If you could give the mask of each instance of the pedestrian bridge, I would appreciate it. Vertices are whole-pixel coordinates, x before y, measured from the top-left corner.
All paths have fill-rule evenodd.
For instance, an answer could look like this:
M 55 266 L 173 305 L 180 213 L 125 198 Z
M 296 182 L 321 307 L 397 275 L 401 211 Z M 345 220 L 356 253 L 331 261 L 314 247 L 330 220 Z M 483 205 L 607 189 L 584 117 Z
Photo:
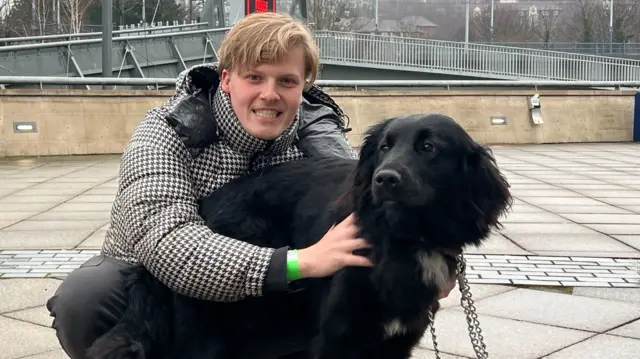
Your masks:
M 409 72 L 417 75 L 437 74 L 442 76 L 507 80 L 616 81 L 640 81 L 640 60 L 492 45 L 420 39 L 334 31 L 315 31 L 314 36 L 320 48 L 321 64 L 327 66 L 366 69 L 358 72 L 365 79 L 375 72 Z M 184 69 L 199 63 L 217 61 L 217 51 L 228 28 L 210 30 L 205 22 L 190 24 L 123 29 L 113 32 L 112 51 L 113 77 L 131 78 L 138 77 L 164 78 L 175 77 Z M 0 68 L 0 76 L 53 76 L 76 77 L 102 76 L 102 41 L 100 32 L 7 39 L 0 39 Z M 331 80 L 324 73 L 320 78 Z

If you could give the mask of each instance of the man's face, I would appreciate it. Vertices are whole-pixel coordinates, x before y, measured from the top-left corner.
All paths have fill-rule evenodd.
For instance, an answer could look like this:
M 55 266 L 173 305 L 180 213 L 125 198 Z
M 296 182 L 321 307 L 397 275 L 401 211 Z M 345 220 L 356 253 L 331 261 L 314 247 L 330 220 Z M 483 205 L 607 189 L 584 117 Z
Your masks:
M 292 122 L 301 103 L 305 77 L 304 72 L 304 50 L 299 47 L 290 52 L 280 63 L 272 64 L 263 64 L 249 70 L 235 70 L 231 72 L 223 69 L 221 86 L 223 91 L 229 94 L 232 106 L 243 128 L 252 135 L 263 140 L 277 139 Z

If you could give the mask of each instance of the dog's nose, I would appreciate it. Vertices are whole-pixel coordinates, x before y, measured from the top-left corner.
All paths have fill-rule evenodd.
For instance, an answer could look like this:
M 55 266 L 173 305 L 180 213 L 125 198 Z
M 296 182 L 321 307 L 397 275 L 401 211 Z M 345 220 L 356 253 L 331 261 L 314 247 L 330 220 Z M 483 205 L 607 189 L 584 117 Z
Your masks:
M 401 182 L 401 176 L 397 171 L 393 170 L 382 170 L 377 173 L 375 177 L 375 181 L 377 185 L 391 189 L 397 185 Z

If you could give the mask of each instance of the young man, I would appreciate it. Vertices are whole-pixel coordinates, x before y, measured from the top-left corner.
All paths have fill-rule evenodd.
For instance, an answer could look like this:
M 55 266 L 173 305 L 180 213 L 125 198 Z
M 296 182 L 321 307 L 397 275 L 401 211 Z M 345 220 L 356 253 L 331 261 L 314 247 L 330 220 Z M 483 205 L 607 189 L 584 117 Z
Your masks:
M 205 226 L 198 212 L 197 200 L 213 192 L 229 181 L 258 168 L 313 155 L 355 156 L 343 132 L 342 111 L 333 100 L 313 84 L 316 78 L 319 61 L 317 48 L 308 29 L 284 14 L 263 13 L 249 16 L 233 27 L 221 46 L 218 66 L 210 64 L 196 66 L 181 73 L 177 80 L 175 95 L 163 106 L 151 110 L 134 133 L 122 157 L 118 192 L 113 205 L 111 223 L 100 255 L 93 258 L 68 276 L 47 304 L 61 345 L 72 359 L 80 359 L 95 339 L 116 324 L 126 306 L 119 270 L 133 263 L 142 263 L 158 278 L 175 292 L 204 300 L 219 301 L 238 301 L 251 296 L 260 296 L 290 291 L 286 272 L 289 248 L 260 248 L 213 232 Z M 318 244 L 299 250 L 298 261 L 302 277 L 325 277 L 346 266 L 372 266 L 368 259 L 353 254 L 353 250 L 368 247 L 364 240 L 357 238 L 354 218 L 350 217 L 330 230 Z

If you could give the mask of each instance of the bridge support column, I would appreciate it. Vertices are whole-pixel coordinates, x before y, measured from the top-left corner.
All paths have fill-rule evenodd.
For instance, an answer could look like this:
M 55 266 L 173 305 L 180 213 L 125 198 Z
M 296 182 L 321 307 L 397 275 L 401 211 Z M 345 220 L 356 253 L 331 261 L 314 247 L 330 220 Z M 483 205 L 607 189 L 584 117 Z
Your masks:
M 102 77 L 112 77 L 112 38 L 113 27 L 112 14 L 112 0 L 102 0 Z M 106 85 L 102 87 L 106 90 Z

